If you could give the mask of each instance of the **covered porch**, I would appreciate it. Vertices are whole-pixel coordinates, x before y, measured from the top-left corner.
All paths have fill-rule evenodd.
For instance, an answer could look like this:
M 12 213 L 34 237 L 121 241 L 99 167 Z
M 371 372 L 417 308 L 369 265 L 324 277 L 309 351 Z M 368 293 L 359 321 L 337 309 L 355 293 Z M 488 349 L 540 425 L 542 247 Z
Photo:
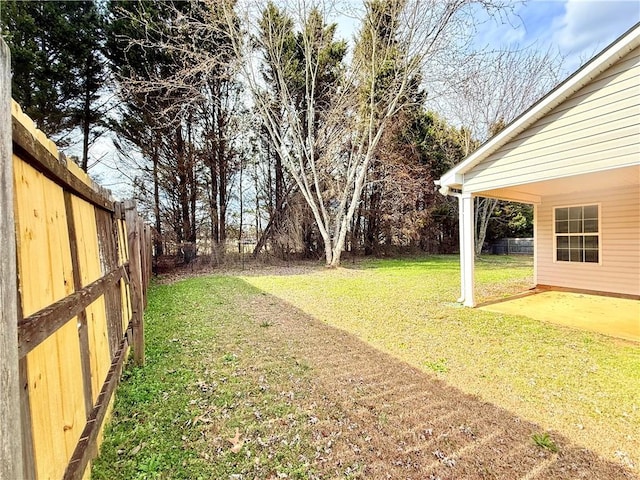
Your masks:
M 633 270 L 640 256 L 637 239 L 640 226 L 638 194 L 640 190 L 640 164 L 594 172 L 578 174 L 565 177 L 486 190 L 470 191 L 448 187 L 440 189 L 458 198 L 459 214 L 461 276 L 461 291 L 458 301 L 469 307 L 476 306 L 475 290 L 474 207 L 474 197 L 485 197 L 534 204 L 534 285 L 551 285 L 555 287 L 580 289 L 602 294 L 618 292 L 631 298 L 638 298 L 640 273 L 631 271 L 621 285 L 616 285 L 616 278 L 624 278 L 625 263 Z M 569 205 L 574 203 L 598 205 L 599 217 L 599 234 L 607 240 L 599 245 L 599 261 L 592 265 L 564 264 L 556 261 L 553 228 L 554 223 L 553 210 L 559 205 Z M 639 324 L 640 320 L 639 303 L 636 299 L 634 313 Z M 584 277 L 583 283 L 576 283 L 575 277 Z M 598 283 L 597 276 L 602 276 L 602 280 Z M 603 267 L 603 258 L 607 260 Z M 619 232 L 626 232 L 623 237 Z
M 546 270 L 559 269 L 560 265 L 555 262 L 552 229 L 553 217 L 552 210 L 555 205 L 576 202 L 597 203 L 601 209 L 600 230 L 608 231 L 606 248 L 600 247 L 600 254 L 614 262 L 636 264 L 640 255 L 640 239 L 637 231 L 640 226 L 638 195 L 640 183 L 640 164 L 626 167 L 594 172 L 494 189 L 469 192 L 448 187 L 446 193 L 458 197 L 460 240 L 460 296 L 457 300 L 470 308 L 476 306 L 475 293 L 474 197 L 485 197 L 534 204 L 534 285 L 548 285 L 580 288 L 598 293 L 610 293 L 606 286 L 592 287 L 587 284 L 579 285 L 563 284 L 562 280 L 549 282 Z M 622 214 L 629 219 L 625 230 L 636 230 L 630 242 L 628 234 L 623 241 L 616 240 L 618 226 L 613 225 Z M 584 265 L 575 265 L 574 270 L 582 269 L 586 276 L 597 274 L 609 275 L 607 267 L 594 272 L 586 269 Z M 637 297 L 637 281 L 626 282 L 628 290 L 620 292 Z M 625 195 L 630 201 L 625 204 L 618 199 Z M 543 270 L 542 282 L 538 274 L 539 267 Z M 602 257 L 598 263 L 602 268 Z
M 542 288 L 533 290 L 529 294 L 481 304 L 478 308 L 491 312 L 524 316 L 541 321 L 601 334 L 633 342 L 640 343 L 640 301 L 629 298 L 624 298 Z
M 474 290 L 474 197 L 488 197 L 534 204 L 534 284 L 578 290 L 640 297 L 640 135 L 640 91 L 636 84 L 640 74 L 640 24 L 637 24 L 518 117 L 464 160 L 443 175 L 438 182 L 441 194 L 457 196 L 459 202 L 461 269 L 461 291 L 459 301 L 472 308 L 476 304 Z

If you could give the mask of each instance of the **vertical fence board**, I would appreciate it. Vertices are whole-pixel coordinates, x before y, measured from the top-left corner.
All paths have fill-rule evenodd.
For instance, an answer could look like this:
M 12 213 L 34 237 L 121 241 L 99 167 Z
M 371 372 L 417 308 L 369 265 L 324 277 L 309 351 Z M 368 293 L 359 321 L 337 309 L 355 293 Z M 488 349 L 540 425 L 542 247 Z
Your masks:
M 110 213 L 100 209 L 95 209 L 95 219 L 97 227 L 102 273 L 104 276 L 118 267 L 117 239 L 114 234 L 114 220 Z M 110 357 L 112 360 L 118 347 L 119 342 L 122 337 L 122 325 L 121 310 L 119 290 L 119 284 L 114 282 L 106 288 L 105 293 L 106 315 L 107 315 L 106 322 Z
M 73 292 L 72 266 L 63 193 L 62 188 L 14 156 L 15 199 L 19 203 L 15 206 L 18 246 L 20 287 L 24 315 L 29 315 L 68 295 Z M 64 462 L 78 440 L 85 417 L 85 410 L 78 336 L 75 322 L 69 322 L 27 355 L 28 396 L 33 432 L 33 446 L 38 478 L 59 477 L 64 469 Z
M 32 432 L 32 426 L 29 396 L 29 380 L 27 362 L 26 356 L 19 358 L 19 381 L 21 436 L 22 434 L 21 442 L 23 471 L 22 474 L 24 480 L 36 480 L 36 473 L 34 447 Z M 17 317 L 19 323 L 23 318 L 21 301 L 16 301 L 17 311 Z M 18 291 L 18 284 L 19 280 L 16 276 L 16 291 Z M 16 257 L 16 265 L 19 264 Z
M 77 197 L 72 197 L 74 220 L 77 225 L 81 226 L 78 232 L 78 245 L 79 253 L 81 286 L 85 287 L 92 282 L 104 276 L 101 255 L 98 228 L 96 222 L 95 207 L 84 200 Z M 95 401 L 108 372 L 111 358 L 109 347 L 106 313 L 106 296 L 102 295 L 86 308 L 86 312 L 90 365 L 91 370 L 92 392 L 91 404 Z
M 146 259 L 145 264 L 143 284 L 144 294 L 144 308 L 148 307 L 147 306 L 147 292 L 151 277 L 152 273 L 153 254 L 152 251 L 152 230 L 150 225 L 144 223 L 144 243 L 142 251 Z
M 17 307 L 15 233 L 14 229 L 13 196 L 13 183 L 11 121 L 11 91 L 10 56 L 8 45 L 0 38 L 0 243 L 2 250 L 0 257 L 0 407 L 2 413 L 0 417 L 0 478 L 19 478 L 23 476 L 23 458 L 21 452 L 22 441 L 19 393 L 19 367 L 17 343 Z
M 116 218 L 118 237 L 119 265 L 129 264 L 128 241 L 128 236 L 126 220 L 125 206 L 123 202 L 119 202 L 116 207 Z M 121 279 L 121 293 L 123 332 L 132 320 L 132 302 L 130 281 L 128 275 L 127 280 Z
M 42 345 L 42 350 L 36 349 L 28 355 L 28 362 L 33 357 L 41 365 L 41 369 L 48 378 L 48 389 L 41 389 L 38 395 L 30 395 L 32 402 L 37 400 L 36 409 L 49 408 L 49 422 L 46 426 L 33 425 L 39 428 L 46 428 L 57 441 L 53 443 L 53 461 L 49 462 L 37 454 L 36 463 L 39 471 L 49 472 L 54 477 L 59 477 L 64 470 L 64 465 L 59 464 L 70 456 L 81 434 L 83 423 L 86 419 L 85 402 L 82 374 L 81 346 L 76 318 L 63 326 Z M 73 267 L 68 230 L 68 222 L 72 220 L 67 217 L 64 199 L 64 190 L 49 178 L 39 175 L 42 180 L 42 204 L 33 205 L 44 218 L 44 251 L 48 253 L 48 259 L 46 276 L 49 290 L 48 301 L 42 300 L 45 305 L 65 297 L 75 290 L 73 282 Z M 25 283 L 28 287 L 34 276 L 43 274 L 41 266 L 39 271 L 24 275 Z M 49 439 L 34 433 L 34 437 L 41 449 Z M 33 390 L 39 389 L 38 378 L 34 374 L 32 381 Z M 29 362 L 29 373 L 34 373 L 32 368 Z
M 35 458 L 33 445 L 31 411 L 30 412 L 28 369 L 26 357 L 19 360 L 19 369 L 20 391 L 21 399 L 19 403 L 20 407 L 20 416 L 22 435 L 21 443 L 23 468 L 22 478 L 25 480 L 36 480 L 36 475 Z M 21 478 L 17 476 L 14 478 Z

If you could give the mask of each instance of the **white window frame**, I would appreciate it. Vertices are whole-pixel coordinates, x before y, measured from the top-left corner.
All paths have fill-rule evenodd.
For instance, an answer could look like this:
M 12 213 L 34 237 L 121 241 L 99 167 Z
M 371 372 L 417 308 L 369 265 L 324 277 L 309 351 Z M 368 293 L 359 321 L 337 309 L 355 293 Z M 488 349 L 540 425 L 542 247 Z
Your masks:
M 553 246 L 552 250 L 553 258 L 553 263 L 577 265 L 602 265 L 602 212 L 601 203 L 595 202 L 584 202 L 586 203 L 567 205 L 558 205 L 552 207 L 553 214 L 552 227 Z M 598 232 L 562 233 L 556 233 L 556 213 L 558 209 L 577 207 L 587 207 L 590 206 L 597 206 L 598 224 Z M 560 236 L 585 236 L 585 235 L 598 237 L 598 262 L 573 261 L 557 260 L 557 237 Z

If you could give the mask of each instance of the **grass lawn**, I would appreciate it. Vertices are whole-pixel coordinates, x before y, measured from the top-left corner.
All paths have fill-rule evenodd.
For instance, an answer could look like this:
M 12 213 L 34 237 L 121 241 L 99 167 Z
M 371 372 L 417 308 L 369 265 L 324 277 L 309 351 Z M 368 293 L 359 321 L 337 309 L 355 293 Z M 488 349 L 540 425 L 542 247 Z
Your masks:
M 261 270 L 233 275 L 202 277 L 152 287 L 147 313 L 147 365 L 144 369 L 128 368 L 117 396 L 112 424 L 108 428 L 100 458 L 94 463 L 93 478 L 384 478 L 383 473 L 406 478 L 440 478 L 534 478 L 576 478 L 575 467 L 596 473 L 591 478 L 627 478 L 605 465 L 599 477 L 597 463 L 580 449 L 588 449 L 613 462 L 637 468 L 640 462 L 640 347 L 595 334 L 566 329 L 519 317 L 462 308 L 453 302 L 459 291 L 457 257 L 431 257 L 360 262 L 334 271 L 318 267 Z M 476 275 L 481 298 L 522 290 L 531 283 L 531 262 L 525 258 L 493 257 L 478 261 Z M 500 454 L 506 458 L 503 466 L 495 460 Z
M 640 349 L 638 345 L 610 339 L 599 335 L 550 325 L 522 317 L 503 315 L 460 307 L 452 302 L 458 296 L 459 270 L 456 257 L 432 257 L 424 259 L 371 261 L 361 264 L 359 269 L 321 270 L 302 276 L 254 276 L 244 278 L 253 286 L 289 302 L 318 319 L 345 330 L 415 366 L 435 373 L 452 385 L 510 410 L 547 428 L 555 429 L 609 457 L 634 455 L 634 464 L 640 464 Z M 487 257 L 476 263 L 476 278 L 480 301 L 501 293 L 515 293 L 525 289 L 532 284 L 531 259 L 526 257 Z

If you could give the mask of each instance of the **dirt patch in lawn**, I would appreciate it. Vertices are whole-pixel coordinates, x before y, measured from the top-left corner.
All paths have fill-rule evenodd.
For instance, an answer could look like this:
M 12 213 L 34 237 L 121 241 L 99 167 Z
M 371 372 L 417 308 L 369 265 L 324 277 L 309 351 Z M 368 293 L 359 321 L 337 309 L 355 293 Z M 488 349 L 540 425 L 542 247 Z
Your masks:
M 262 334 L 246 339 L 248 348 L 253 350 L 255 365 L 270 365 L 283 356 L 294 357 L 296 364 L 308 372 L 299 382 L 292 373 L 281 386 L 272 384 L 268 388 L 284 390 L 299 411 L 306 411 L 306 425 L 316 453 L 312 463 L 320 478 L 415 479 L 573 479 L 578 478 L 601 479 L 637 478 L 634 473 L 568 441 L 559 432 L 545 432 L 538 426 L 477 398 L 463 393 L 439 380 L 371 347 L 354 336 L 318 321 L 286 303 L 271 296 L 260 293 L 243 298 L 241 310 Z M 263 383 L 263 373 L 255 371 L 256 383 Z M 260 437 L 246 441 L 261 443 Z

